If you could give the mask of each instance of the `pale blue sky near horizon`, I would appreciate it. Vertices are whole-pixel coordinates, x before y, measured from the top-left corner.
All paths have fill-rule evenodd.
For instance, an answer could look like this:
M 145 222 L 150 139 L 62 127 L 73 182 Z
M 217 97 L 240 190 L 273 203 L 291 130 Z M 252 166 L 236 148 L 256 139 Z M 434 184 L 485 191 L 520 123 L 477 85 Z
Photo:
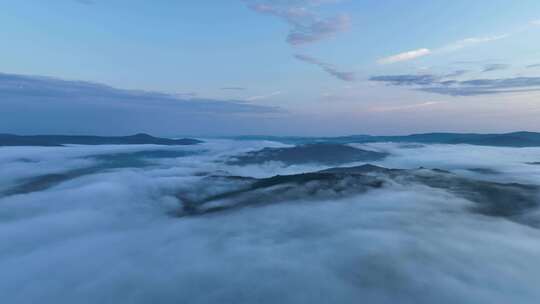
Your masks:
M 500 132 L 520 130 L 540 131 L 536 117 L 540 114 L 540 1 L 482 0 L 478 1 L 328 0 L 129 1 L 125 0 L 26 0 L 16 1 L 0 0 L 1 45 L 0 112 L 10 116 L 0 123 L 0 131 L 19 133 L 78 133 L 115 134 L 144 131 L 162 134 L 228 135 L 239 134 L 300 135 L 391 134 L 440 131 L 477 132 Z M 120 91 L 99 103 L 62 94 L 43 100 L 31 95 L 37 86 L 70 92 L 70 81 L 84 81 L 108 85 Z M 178 101 L 180 106 L 162 100 L 150 105 L 130 101 L 134 94 L 124 90 L 160 92 Z M 131 118 L 105 123 L 98 118 L 118 116 Z M 47 76 L 67 81 L 60 84 L 32 76 Z M 204 112 L 197 103 L 196 116 L 191 107 L 198 100 L 205 102 Z M 20 75 L 31 79 L 22 90 Z M 76 93 L 94 95 L 88 87 Z M 142 113 L 153 112 L 152 118 Z

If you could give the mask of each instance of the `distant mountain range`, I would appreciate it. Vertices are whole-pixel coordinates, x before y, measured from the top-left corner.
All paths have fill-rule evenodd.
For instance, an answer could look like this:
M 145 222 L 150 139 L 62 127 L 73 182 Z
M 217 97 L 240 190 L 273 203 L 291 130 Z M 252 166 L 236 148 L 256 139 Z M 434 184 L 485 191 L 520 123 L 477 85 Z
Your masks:
M 384 136 L 356 135 L 337 137 L 324 137 L 264 136 L 242 136 L 228 137 L 237 140 L 266 140 L 298 145 L 319 143 L 332 144 L 365 143 L 387 142 L 433 144 L 464 144 L 507 147 L 540 147 L 540 132 L 522 132 L 498 134 L 454 133 L 429 133 L 400 136 Z M 68 144 L 94 145 L 117 144 L 123 144 L 127 145 L 134 144 L 179 145 L 193 145 L 203 142 L 196 139 L 187 138 L 175 139 L 155 137 L 142 133 L 129 136 L 88 136 L 66 135 L 32 135 L 26 136 L 10 134 L 0 134 L 0 146 L 60 146 Z
M 198 140 L 186 138 L 180 139 L 173 139 L 154 137 L 147 134 L 141 133 L 129 136 L 118 136 L 114 137 L 94 136 L 57 135 L 39 135 L 25 136 L 9 134 L 0 134 L 0 146 L 60 146 L 68 144 L 93 145 L 129 145 L 140 144 L 173 145 L 193 145 L 203 142 Z
M 265 136 L 238 136 L 233 138 L 239 140 L 267 140 L 293 144 L 320 143 L 363 143 L 386 142 L 413 143 L 438 144 L 465 144 L 491 146 L 512 147 L 535 147 L 540 146 L 540 133 L 532 132 L 512 132 L 514 133 L 496 134 L 455 133 L 431 133 L 417 134 L 402 136 L 383 136 L 357 135 L 338 137 L 287 137 Z

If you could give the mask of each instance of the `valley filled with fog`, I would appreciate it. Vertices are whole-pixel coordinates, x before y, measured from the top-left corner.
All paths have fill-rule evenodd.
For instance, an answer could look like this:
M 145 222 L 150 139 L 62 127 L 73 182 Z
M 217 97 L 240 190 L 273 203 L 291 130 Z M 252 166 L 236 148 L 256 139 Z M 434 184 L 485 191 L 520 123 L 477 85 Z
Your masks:
M 0 147 L 0 293 L 6 303 L 274 303 L 358 303 L 359 298 L 367 303 L 535 303 L 540 297 L 537 281 L 540 276 L 540 208 L 540 147 L 498 147 L 461 144 L 368 143 L 332 144 L 319 153 L 320 146 L 309 146 L 294 150 L 294 145 L 264 140 L 204 139 L 202 143 L 182 146 L 140 145 L 110 145 L 22 146 Z

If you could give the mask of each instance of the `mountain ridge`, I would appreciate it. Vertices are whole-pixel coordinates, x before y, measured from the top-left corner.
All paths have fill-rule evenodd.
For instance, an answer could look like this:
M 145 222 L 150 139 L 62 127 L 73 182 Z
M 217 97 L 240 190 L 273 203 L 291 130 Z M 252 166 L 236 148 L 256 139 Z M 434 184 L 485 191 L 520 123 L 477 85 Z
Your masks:
M 155 137 L 148 134 L 142 133 L 126 136 L 103 136 L 81 135 L 20 135 L 4 133 L 0 133 L 0 146 L 61 146 L 69 144 L 94 145 L 120 144 L 131 145 L 138 144 L 175 145 L 193 145 L 203 143 L 200 140 L 188 138 L 174 139 Z
M 489 146 L 514 147 L 540 147 L 540 133 L 527 131 L 518 131 L 506 133 L 463 133 L 441 132 L 421 133 L 406 135 L 391 135 L 387 136 L 367 135 L 353 135 L 333 137 L 310 137 L 288 136 L 278 137 L 280 136 L 265 136 L 253 135 L 232 137 L 233 139 L 244 140 L 267 140 L 293 144 L 319 143 L 323 142 L 330 143 L 364 143 L 387 142 L 410 143 L 441 144 L 465 144 Z

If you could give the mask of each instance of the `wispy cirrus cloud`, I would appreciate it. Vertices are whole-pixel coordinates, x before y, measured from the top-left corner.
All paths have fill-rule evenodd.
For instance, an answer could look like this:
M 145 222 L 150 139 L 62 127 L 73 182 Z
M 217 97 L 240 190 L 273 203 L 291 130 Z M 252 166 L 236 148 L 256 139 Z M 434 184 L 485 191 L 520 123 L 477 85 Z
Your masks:
M 301 54 L 295 54 L 294 57 L 298 60 L 312 64 L 318 66 L 331 75 L 341 80 L 350 82 L 355 80 L 355 76 L 354 72 L 342 71 L 333 65 L 322 61 L 316 58 L 309 56 Z
M 511 66 L 507 64 L 488 64 L 486 65 L 485 65 L 482 71 L 483 72 L 490 72 L 495 71 L 508 69 Z
M 377 61 L 380 64 L 390 64 L 405 61 L 407 61 L 421 57 L 426 56 L 432 53 L 432 51 L 426 48 L 423 48 L 419 49 L 405 52 L 390 56 L 382 58 Z
M 505 38 L 509 36 L 508 34 L 502 34 L 504 35 L 493 36 L 477 37 L 473 37 L 460 40 L 449 44 L 439 48 L 434 49 L 422 48 L 401 53 L 382 58 L 377 61 L 378 64 L 390 64 L 412 60 L 430 55 L 446 52 L 450 52 L 455 51 L 471 46 L 479 44 L 484 43 L 500 40 Z
M 255 101 L 260 100 L 267 99 L 274 96 L 280 95 L 283 93 L 280 91 L 276 91 L 268 94 L 251 96 L 244 99 L 247 101 Z
M 116 107 L 122 106 L 131 107 L 160 107 L 187 112 L 222 113 L 247 112 L 273 112 L 275 108 L 247 104 L 238 100 L 221 100 L 206 98 L 197 98 L 197 92 L 175 93 L 167 93 L 137 90 L 128 90 L 115 88 L 107 85 L 92 82 L 64 80 L 50 77 L 34 76 L 0 73 L 0 98 L 16 101 L 23 103 L 27 101 L 38 102 L 42 104 L 55 103 L 73 106 L 88 104 L 96 105 L 101 104 Z
M 443 76 L 429 74 L 417 75 L 412 75 L 405 74 L 401 75 L 390 75 L 374 76 L 369 79 L 372 81 L 381 82 L 396 86 L 410 86 L 417 90 L 433 93 L 454 96 L 467 96 L 525 92 L 540 91 L 540 77 L 519 77 L 507 78 L 485 79 L 473 79 L 461 81 L 455 80 L 448 80 Z
M 370 108 L 369 111 L 374 112 L 393 112 L 398 111 L 413 110 L 415 109 L 428 107 L 437 105 L 442 103 L 443 102 L 434 101 L 431 101 L 427 102 L 419 103 L 403 105 L 395 106 L 383 106 Z
M 410 74 L 403 74 L 399 75 L 386 75 L 376 76 L 370 77 L 370 81 L 382 82 L 396 86 L 407 86 L 420 85 L 418 86 L 427 85 L 431 85 L 439 81 L 441 77 L 430 74 L 422 74 L 418 75 Z
M 540 77 L 518 77 L 514 78 L 494 79 L 476 79 L 468 81 L 456 82 L 446 85 L 438 85 L 430 87 L 421 88 L 420 90 L 427 92 L 453 96 L 465 96 L 488 95 L 513 93 L 534 92 L 540 91 Z
M 350 19 L 348 15 L 344 14 L 339 15 L 328 19 L 321 20 L 317 20 L 303 27 L 299 27 L 290 32 L 287 38 L 287 42 L 292 45 L 300 45 L 315 42 L 332 36 L 340 32 L 347 30 L 350 26 Z
M 252 10 L 259 13 L 276 17 L 286 22 L 289 26 L 289 32 L 286 38 L 287 43 L 295 47 L 317 42 L 334 36 L 349 29 L 351 25 L 351 21 L 349 15 L 344 13 L 335 15 L 330 17 L 322 17 L 315 12 L 316 8 L 324 4 L 328 4 L 340 2 L 340 0 L 243 0 L 248 6 Z M 303 55 L 295 55 L 295 58 L 301 61 L 318 66 L 331 75 L 344 81 L 350 81 L 354 80 L 354 73 L 341 71 L 331 64 L 309 56 Z
M 436 50 L 436 52 L 450 52 L 459 50 L 467 47 L 499 40 L 509 37 L 509 34 L 503 34 L 499 35 L 490 36 L 476 37 L 472 37 L 464 39 L 451 43 Z
M 167 93 L 120 89 L 105 85 L 91 82 L 62 80 L 55 78 L 0 73 L 0 99 L 2 103 L 2 110 L 12 115 L 4 115 L 0 121 L 0 130 L 22 130 L 26 132 L 75 132 L 109 134 L 114 133 L 146 131 L 151 133 L 206 130 L 211 132 L 214 127 L 209 126 L 221 123 L 221 127 L 235 122 L 240 115 L 244 119 L 276 114 L 284 111 L 276 107 L 250 104 L 242 100 L 217 99 L 200 97 L 190 92 L 173 94 Z
M 457 77 L 464 75 L 470 72 L 470 70 L 460 69 L 462 70 L 457 70 L 453 72 L 447 73 L 449 74 L 444 75 L 444 78 Z
M 243 91 L 248 89 L 244 87 L 223 87 L 221 88 L 220 89 L 220 90 L 231 91 Z
M 93 0 L 74 0 L 77 2 L 84 5 L 90 5 L 95 4 L 95 1 Z
M 197 97 L 198 95 L 198 93 L 194 92 L 184 92 L 182 93 L 177 93 L 171 94 L 171 97 L 175 97 L 180 99 L 185 98 L 192 98 L 192 99 Z
M 316 42 L 333 36 L 350 28 L 351 21 L 349 15 L 345 14 L 339 14 L 335 16 L 326 18 L 321 17 L 313 11 L 313 8 L 323 4 L 339 2 L 338 1 L 310 0 L 287 1 L 271 0 L 243 0 L 247 4 L 249 8 L 259 13 L 277 17 L 288 23 L 290 27 L 286 40 L 290 45 L 297 46 Z

